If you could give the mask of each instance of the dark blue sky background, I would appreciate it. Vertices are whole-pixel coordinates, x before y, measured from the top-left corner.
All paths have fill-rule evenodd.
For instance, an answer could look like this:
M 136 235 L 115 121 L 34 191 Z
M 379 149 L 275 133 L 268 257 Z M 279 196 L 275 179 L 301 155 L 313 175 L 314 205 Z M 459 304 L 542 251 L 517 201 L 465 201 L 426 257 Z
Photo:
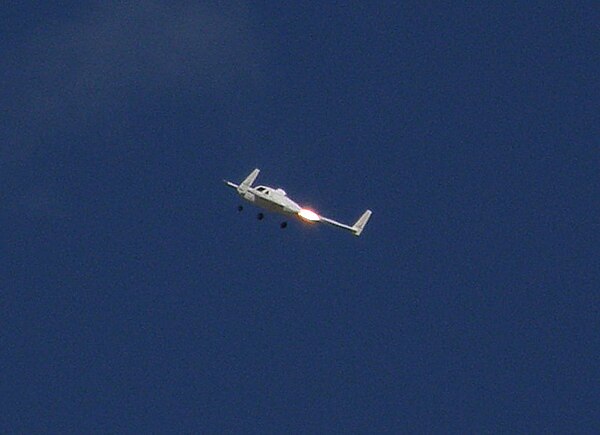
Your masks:
M 598 146 L 599 128 L 598 9 L 594 2 L 514 2 L 507 5 L 455 4 L 449 7 L 385 2 L 154 2 L 63 2 L 59 6 L 32 1 L 0 6 L 0 319 L 0 432 L 252 432 L 256 433 L 599 432 L 599 375 Z M 258 222 L 251 206 L 238 215 L 236 196 L 220 182 L 224 178 L 240 181 L 255 167 L 261 167 L 260 183 L 284 187 L 294 199 L 340 221 L 351 223 L 368 207 L 375 213 L 360 239 L 342 231 L 294 222 L 283 232 L 275 215 Z

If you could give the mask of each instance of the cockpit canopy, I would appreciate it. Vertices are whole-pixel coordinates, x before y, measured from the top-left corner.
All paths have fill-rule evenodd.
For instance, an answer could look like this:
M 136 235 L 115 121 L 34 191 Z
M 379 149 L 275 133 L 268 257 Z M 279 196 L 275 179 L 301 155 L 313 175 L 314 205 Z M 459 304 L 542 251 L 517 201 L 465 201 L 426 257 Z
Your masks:
M 274 190 L 271 188 L 264 186 L 257 186 L 256 189 L 257 192 L 262 192 L 260 193 L 268 194 L 274 191 L 275 192 L 280 195 L 285 196 L 287 195 L 285 191 L 283 189 L 279 188 Z

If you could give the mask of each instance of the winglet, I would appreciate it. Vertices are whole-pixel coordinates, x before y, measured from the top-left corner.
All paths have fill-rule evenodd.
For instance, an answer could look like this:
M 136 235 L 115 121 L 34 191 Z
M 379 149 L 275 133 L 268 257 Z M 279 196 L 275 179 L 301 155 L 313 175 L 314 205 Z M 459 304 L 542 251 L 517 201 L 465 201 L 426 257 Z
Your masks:
M 254 169 L 238 187 L 238 191 L 241 193 L 246 191 L 254 182 L 258 176 L 260 171 L 258 168 Z
M 352 230 L 357 238 L 361 234 L 363 230 L 371 216 L 372 212 L 371 210 L 366 210 L 363 214 L 352 227 Z

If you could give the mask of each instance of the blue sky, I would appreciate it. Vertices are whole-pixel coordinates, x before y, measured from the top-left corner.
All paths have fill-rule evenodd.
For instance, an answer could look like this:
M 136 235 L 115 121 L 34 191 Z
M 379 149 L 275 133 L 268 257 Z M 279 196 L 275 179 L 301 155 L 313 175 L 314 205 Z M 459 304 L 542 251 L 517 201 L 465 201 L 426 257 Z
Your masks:
M 1 8 L 0 119 L 0 270 L 2 322 L 0 337 L 1 432 L 386 432 L 598 432 L 598 232 L 598 46 L 593 32 L 600 17 L 592 2 L 564 5 L 518 1 L 509 5 L 396 5 L 389 3 L 167 2 L 157 0 L 126 4 L 115 2 L 48 4 L 25 2 Z M 269 215 L 259 223 L 251 206 L 237 213 L 238 199 L 220 180 L 242 180 L 255 166 L 262 169 L 258 182 L 284 188 L 293 199 L 341 222 L 351 223 L 368 207 L 375 213 L 362 236 L 296 222 L 280 230 L 281 217 Z

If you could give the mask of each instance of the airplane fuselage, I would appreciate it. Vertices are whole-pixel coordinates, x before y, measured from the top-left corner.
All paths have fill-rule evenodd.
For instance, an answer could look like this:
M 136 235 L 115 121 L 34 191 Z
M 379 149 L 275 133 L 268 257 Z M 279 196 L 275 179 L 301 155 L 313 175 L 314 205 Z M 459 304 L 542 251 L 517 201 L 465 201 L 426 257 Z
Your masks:
M 286 215 L 295 215 L 303 209 L 295 202 L 287 196 L 286 192 L 282 189 L 278 189 L 266 186 L 257 186 L 256 188 L 250 187 L 243 193 L 239 194 L 246 200 L 258 206 L 270 211 L 280 213 Z

